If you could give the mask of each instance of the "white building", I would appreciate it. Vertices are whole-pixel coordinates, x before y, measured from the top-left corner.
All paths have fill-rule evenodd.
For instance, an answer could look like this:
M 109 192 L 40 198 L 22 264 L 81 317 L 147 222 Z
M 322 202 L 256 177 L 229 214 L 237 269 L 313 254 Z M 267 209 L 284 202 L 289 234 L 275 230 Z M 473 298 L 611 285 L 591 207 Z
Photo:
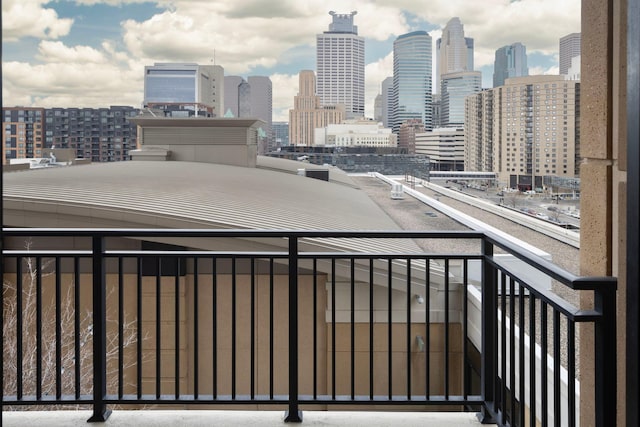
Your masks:
M 322 146 L 351 147 L 355 146 L 378 147 L 397 147 L 397 135 L 393 134 L 390 128 L 384 128 L 382 123 L 367 121 L 346 121 L 341 124 L 330 124 L 324 128 L 315 128 L 315 146 Z
M 429 157 L 432 170 L 447 171 L 460 171 L 464 170 L 465 147 L 464 146 L 464 128 L 437 128 L 432 131 L 421 133 L 416 133 L 415 138 L 415 146 L 416 154 L 421 154 Z
M 329 31 L 317 35 L 317 94 L 320 98 L 321 106 L 341 104 L 345 106 L 347 118 L 364 117 L 365 107 L 365 67 L 364 54 L 365 46 L 363 37 L 357 35 L 357 27 L 353 22 L 356 11 L 349 14 L 338 14 L 332 11 L 330 14 L 334 20 L 329 27 Z
M 223 110 L 224 102 L 224 69 L 217 65 L 200 65 L 193 63 L 156 63 L 152 66 L 145 66 L 144 73 L 144 98 L 143 105 L 147 107 L 173 111 L 177 110 L 192 111 L 197 115 L 204 115 L 212 117 L 220 117 L 224 114 Z

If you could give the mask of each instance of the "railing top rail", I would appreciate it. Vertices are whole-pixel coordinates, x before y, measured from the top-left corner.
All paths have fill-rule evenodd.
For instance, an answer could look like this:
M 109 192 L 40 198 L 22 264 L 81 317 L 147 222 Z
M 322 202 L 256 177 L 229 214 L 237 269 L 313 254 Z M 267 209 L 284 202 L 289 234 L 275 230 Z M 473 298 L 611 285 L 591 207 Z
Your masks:
M 330 238 L 353 239 L 427 239 L 482 239 L 504 250 L 554 279 L 575 290 L 616 290 L 618 280 L 614 277 L 579 277 L 563 269 L 549 261 L 506 239 L 488 231 L 426 231 L 404 230 L 297 230 L 281 229 L 277 230 L 251 229 L 192 229 L 88 228 L 3 228 L 3 236 L 82 237 L 168 237 L 231 238 L 300 238 L 315 239 Z
M 83 228 L 3 228 L 3 235 L 8 236 L 42 236 L 61 237 L 65 236 L 82 237 L 213 237 L 243 237 L 266 238 L 362 238 L 427 238 L 436 239 L 457 238 L 482 239 L 485 233 L 474 231 L 424 231 L 402 230 L 296 230 L 280 229 L 276 230 L 252 229 L 162 229 Z
M 603 285 L 608 289 L 613 290 L 617 289 L 617 278 L 613 277 L 583 277 L 577 276 L 556 265 L 552 262 L 548 260 L 538 256 L 510 241 L 493 233 L 485 231 L 484 236 L 485 240 L 504 250 L 554 279 L 575 290 L 602 290 Z

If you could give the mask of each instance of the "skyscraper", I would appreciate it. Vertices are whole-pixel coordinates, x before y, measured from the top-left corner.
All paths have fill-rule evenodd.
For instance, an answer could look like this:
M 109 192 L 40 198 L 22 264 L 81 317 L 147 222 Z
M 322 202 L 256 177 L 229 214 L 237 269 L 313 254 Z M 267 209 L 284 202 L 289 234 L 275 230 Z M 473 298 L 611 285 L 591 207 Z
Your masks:
M 314 144 L 315 137 L 314 133 L 316 128 L 321 128 L 334 123 L 341 123 L 345 117 L 345 110 L 343 105 L 339 104 L 334 106 L 328 105 L 320 106 L 320 97 L 315 94 L 316 80 L 314 72 L 310 70 L 302 70 L 299 75 L 299 87 L 298 94 L 294 98 L 294 108 L 289 111 L 289 141 L 291 145 L 310 146 Z
M 454 16 L 446 25 L 442 32 L 442 37 L 436 41 L 436 90 L 440 92 L 441 80 L 441 75 L 462 71 L 473 71 L 474 67 L 474 40 L 464 36 L 464 27 L 459 18 Z
M 265 149 L 269 152 L 272 148 L 274 138 L 272 125 L 273 117 L 272 83 L 270 78 L 266 76 L 248 76 L 247 80 L 250 87 L 250 97 L 251 115 L 266 122 L 261 128 L 266 135 L 265 143 Z
M 481 85 L 482 77 L 480 71 L 461 71 L 442 75 L 441 96 L 441 126 L 446 127 L 458 127 L 464 124 L 465 120 L 465 97 L 475 94 L 481 91 Z
M 158 108 L 170 111 L 177 110 L 193 111 L 196 115 L 214 116 L 222 116 L 222 110 L 224 103 L 224 71 L 221 66 L 213 65 L 200 65 L 193 63 L 157 63 L 152 66 L 145 66 L 144 75 L 144 95 L 143 106 L 153 108 Z
M 391 102 L 390 121 L 389 125 L 395 133 L 399 133 L 400 125 L 405 121 L 411 119 L 420 119 L 426 129 L 431 129 L 432 125 L 431 99 L 432 93 L 432 39 L 426 31 L 415 31 L 398 37 L 394 42 L 393 61 L 393 88 Z
M 393 77 L 388 77 L 383 80 L 382 85 L 382 120 L 383 124 L 386 128 L 390 127 L 391 103 L 392 98 L 393 94 Z
M 251 117 L 251 88 L 248 82 L 241 76 L 224 76 L 224 91 L 225 95 L 224 100 L 224 106 L 223 115 L 235 117 Z
M 493 87 L 503 86 L 506 78 L 527 76 L 528 72 L 526 50 L 526 46 L 519 42 L 517 42 L 510 45 L 504 46 L 496 50 L 495 55 L 493 82 Z
M 581 55 L 581 33 L 571 33 L 559 39 L 559 73 L 562 75 L 567 75 L 568 71 L 571 66 L 571 59 Z
M 333 19 L 328 31 L 317 35 L 317 92 L 322 106 L 330 105 L 343 104 L 348 118 L 363 117 L 365 105 L 364 98 L 365 69 L 364 58 L 364 38 L 357 35 L 357 27 L 353 23 L 355 11 L 348 14 L 338 14 L 333 11 L 329 12 Z

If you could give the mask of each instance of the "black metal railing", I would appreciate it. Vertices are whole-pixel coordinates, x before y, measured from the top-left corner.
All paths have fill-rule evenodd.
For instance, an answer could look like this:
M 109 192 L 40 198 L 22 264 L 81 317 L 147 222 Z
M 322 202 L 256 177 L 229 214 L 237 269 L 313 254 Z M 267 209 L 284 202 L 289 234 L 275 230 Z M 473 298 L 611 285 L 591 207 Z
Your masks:
M 482 421 L 508 425 L 578 425 L 578 362 L 593 360 L 593 366 L 580 366 L 581 371 L 593 370 L 595 387 L 579 391 L 595 395 L 591 413 L 600 427 L 616 416 L 615 278 L 579 278 L 495 235 L 478 232 L 419 232 L 72 229 L 4 229 L 3 272 L 2 410 L 28 406 L 92 405 L 92 421 L 106 420 L 111 406 L 266 405 L 287 408 L 286 421 L 301 421 L 301 408 L 414 406 L 419 409 L 444 408 L 482 412 Z M 464 241 L 462 254 L 409 252 L 398 241 Z M 547 283 L 593 294 L 593 307 L 581 310 L 548 289 Z M 582 336 L 593 336 L 593 345 L 579 347 L 593 358 L 578 357 L 577 325 L 584 325 Z M 347 252 L 348 247 L 370 248 Z M 357 242 L 372 242 L 380 244 L 363 246 Z

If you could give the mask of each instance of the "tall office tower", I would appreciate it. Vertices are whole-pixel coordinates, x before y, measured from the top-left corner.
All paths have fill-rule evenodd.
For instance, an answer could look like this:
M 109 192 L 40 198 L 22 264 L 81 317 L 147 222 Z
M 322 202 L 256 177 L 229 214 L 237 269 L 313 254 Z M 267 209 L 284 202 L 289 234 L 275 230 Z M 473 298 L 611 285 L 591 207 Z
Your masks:
M 251 86 L 242 76 L 224 76 L 224 94 L 225 92 L 224 102 L 223 115 L 227 117 L 251 117 Z
M 382 94 L 377 94 L 374 100 L 374 112 L 373 117 L 375 121 L 380 123 L 383 121 L 382 116 Z
M 468 98 L 465 128 L 471 130 L 468 136 L 465 163 L 473 170 L 485 170 L 490 158 L 493 172 L 497 172 L 500 184 L 524 190 L 540 188 L 553 176 L 571 178 L 579 176 L 580 153 L 580 120 L 579 101 L 580 83 L 574 80 L 565 80 L 564 76 L 543 75 L 509 78 L 505 85 L 485 91 Z M 485 110 L 480 114 L 479 109 Z
M 465 117 L 465 98 L 481 91 L 482 74 L 478 71 L 461 71 L 442 75 L 441 94 L 441 114 L 440 121 L 442 127 L 457 127 L 464 125 Z
M 453 17 L 446 25 L 442 32 L 442 37 L 436 41 L 436 91 L 440 91 L 441 85 L 441 75 L 462 71 L 473 71 L 474 67 L 474 40 L 464 36 L 464 29 L 463 25 L 458 17 Z
M 329 31 L 317 35 L 317 92 L 322 106 L 344 104 L 347 118 L 364 117 L 365 103 L 364 99 L 365 71 L 364 53 L 365 49 L 364 38 L 357 35 L 357 26 L 353 24 L 355 12 L 348 14 L 338 14 L 333 11 L 329 12 L 333 20 L 329 27 Z
M 402 123 L 410 119 L 420 119 L 427 130 L 432 128 L 432 111 L 431 107 L 432 87 L 432 39 L 426 31 L 415 31 L 398 37 L 394 42 L 393 59 L 393 89 L 391 101 L 391 110 L 389 127 L 393 128 L 394 133 L 398 133 Z
M 382 120 L 384 128 L 389 128 L 390 126 L 391 102 L 393 94 L 393 77 L 388 77 L 383 80 L 382 85 Z
M 519 42 L 517 42 L 510 45 L 504 46 L 496 50 L 495 55 L 493 81 L 493 87 L 503 86 L 506 78 L 527 76 L 528 72 L 526 50 L 526 46 Z
M 250 87 L 250 100 L 251 116 L 256 117 L 266 122 L 261 128 L 264 132 L 265 136 L 264 141 L 264 153 L 259 149 L 259 154 L 263 154 L 274 149 L 273 144 L 274 140 L 272 122 L 273 124 L 273 104 L 272 83 L 269 77 L 265 76 L 249 76 L 247 80 Z
M 144 98 L 143 103 L 145 107 L 162 109 L 168 113 L 173 112 L 182 112 L 186 115 L 192 115 L 214 117 L 221 117 L 224 113 L 222 109 L 224 105 L 224 71 L 221 66 L 213 65 L 200 65 L 192 63 L 157 63 L 152 66 L 145 66 L 144 75 Z
M 345 108 L 343 104 L 321 106 L 320 101 L 320 97 L 315 94 L 316 82 L 314 71 L 308 70 L 302 70 L 299 75 L 299 89 L 298 94 L 294 98 L 294 108 L 289 111 L 289 141 L 291 145 L 310 146 L 314 145 L 315 131 L 316 128 L 323 128 L 329 124 L 340 123 L 345 119 Z
M 581 55 L 581 33 L 571 33 L 559 39 L 559 73 L 562 75 L 567 75 L 570 67 L 571 67 L 571 59 Z

